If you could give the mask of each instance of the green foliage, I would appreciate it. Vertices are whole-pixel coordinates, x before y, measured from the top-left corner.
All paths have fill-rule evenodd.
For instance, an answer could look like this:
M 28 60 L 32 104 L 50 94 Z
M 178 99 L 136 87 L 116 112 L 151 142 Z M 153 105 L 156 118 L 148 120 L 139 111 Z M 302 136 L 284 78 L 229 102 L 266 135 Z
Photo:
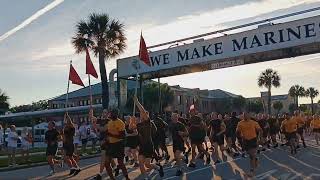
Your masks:
M 283 108 L 283 103 L 281 101 L 277 101 L 273 103 L 273 107 L 276 111 L 277 109 L 277 114 L 279 114 L 279 113 Z
M 159 110 L 159 104 L 158 87 L 158 83 L 151 82 L 153 83 L 146 84 L 143 88 L 144 107 L 150 112 L 158 112 Z M 172 103 L 174 99 L 174 95 L 173 92 L 168 85 L 169 84 L 161 84 L 160 88 L 161 90 L 161 105 L 162 109 L 165 109 L 168 105 Z M 128 90 L 128 100 L 126 106 L 126 111 L 131 112 L 133 108 L 133 102 L 132 98 L 134 95 L 134 90 L 130 90 L 129 92 Z M 138 92 L 138 97 L 140 98 L 139 94 Z M 139 88 L 138 91 L 139 93 Z
M 299 85 L 296 85 L 292 86 L 289 90 L 289 92 L 288 92 L 290 96 L 294 98 L 294 101 L 296 105 L 297 108 L 298 106 L 298 98 L 300 97 L 304 97 L 305 95 L 305 91 L 304 87 L 303 87 Z
M 268 114 L 271 114 L 271 89 L 272 87 L 276 87 L 276 88 L 280 86 L 280 81 L 281 79 L 277 71 L 275 71 L 272 69 L 267 69 L 261 73 L 258 78 L 258 86 L 260 87 L 264 87 L 268 89 Z
M 258 113 L 263 112 L 263 105 L 261 101 L 248 101 L 247 105 L 246 108 L 247 106 L 247 111 L 249 112 Z
M 217 99 L 215 103 L 216 111 L 220 113 L 226 113 L 226 112 L 228 113 L 233 110 L 232 109 L 233 102 L 232 104 L 232 99 L 226 98 L 224 99 L 218 100 Z
M 289 110 L 290 114 L 291 114 L 295 113 L 293 112 L 299 109 L 296 105 L 296 104 L 293 103 L 289 105 Z
M 103 108 L 107 109 L 109 106 L 109 93 L 108 78 L 106 72 L 106 68 L 105 61 L 109 59 L 114 58 L 123 53 L 126 47 L 126 37 L 124 33 L 124 25 L 115 19 L 110 19 L 109 15 L 104 13 L 100 14 L 96 13 L 92 13 L 89 17 L 87 21 L 82 20 L 77 23 L 76 28 L 76 34 L 72 39 L 72 43 L 77 53 L 86 52 L 87 49 L 92 50 L 96 57 L 99 57 L 99 62 L 100 76 L 102 84 L 102 102 Z
M 9 105 L 10 106 L 8 101 L 9 99 L 9 98 L 6 94 L 5 92 L 0 89 L 0 114 L 5 114 L 5 112 L 9 109 Z
M 23 112 L 36 111 L 48 109 L 48 101 L 46 100 L 41 100 L 37 102 L 34 102 L 31 104 L 16 106 L 15 106 L 9 109 L 13 113 Z
M 245 108 L 246 104 L 247 103 L 245 98 L 242 96 L 238 96 L 240 97 L 233 98 L 232 101 L 232 107 L 237 110 L 240 111 L 244 110 L 242 109 Z

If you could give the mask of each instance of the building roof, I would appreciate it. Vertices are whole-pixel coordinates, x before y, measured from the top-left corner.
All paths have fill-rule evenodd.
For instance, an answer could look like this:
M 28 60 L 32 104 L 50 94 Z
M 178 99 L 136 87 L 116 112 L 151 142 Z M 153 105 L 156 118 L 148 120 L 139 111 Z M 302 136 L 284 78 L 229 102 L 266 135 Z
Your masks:
M 90 95 L 90 90 L 89 86 L 83 88 L 70 92 L 69 92 L 68 96 L 70 99 L 75 98 L 82 97 L 86 97 Z M 91 85 L 91 89 L 92 93 L 93 96 L 97 95 L 101 95 L 102 93 L 102 84 L 100 83 L 96 83 L 98 84 Z M 65 94 L 58 96 L 50 100 L 51 101 L 58 101 L 65 100 L 66 98 L 66 94 Z M 129 89 L 133 89 L 135 87 L 136 83 L 135 81 L 127 81 L 127 88 Z M 115 82 L 116 84 L 116 81 Z
M 217 89 L 213 90 L 209 90 L 209 97 L 212 98 L 235 98 L 240 96 L 238 95 L 236 95 L 232 93 L 225 91 L 224 91 L 220 89 Z

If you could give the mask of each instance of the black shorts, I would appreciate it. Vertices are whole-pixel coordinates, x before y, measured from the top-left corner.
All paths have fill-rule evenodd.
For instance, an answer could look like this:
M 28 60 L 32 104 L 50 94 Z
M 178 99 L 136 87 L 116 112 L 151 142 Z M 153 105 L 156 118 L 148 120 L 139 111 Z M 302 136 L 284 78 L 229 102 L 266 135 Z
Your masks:
M 123 158 L 125 155 L 124 151 L 125 147 L 124 141 L 123 140 L 115 143 L 109 143 L 106 149 L 106 154 L 108 157 L 115 158 Z
M 278 128 L 270 128 L 270 132 L 269 130 L 270 135 L 274 135 L 278 134 L 279 130 Z
M 173 142 L 173 152 L 176 152 L 178 150 L 182 152 L 186 151 L 185 150 L 185 147 L 183 142 Z
M 269 130 L 263 130 L 262 135 L 264 138 L 268 137 L 269 133 Z
M 132 149 L 136 149 L 138 147 L 139 143 L 139 137 L 137 136 L 127 136 L 126 141 L 126 147 L 128 147 Z
M 224 145 L 224 135 L 220 135 L 216 136 L 218 135 L 214 135 L 213 134 L 212 139 L 213 142 L 218 144 L 219 145 Z
M 88 141 L 87 139 L 81 139 L 82 145 L 86 145 Z
M 243 146 L 246 151 L 248 151 L 252 149 L 254 149 L 258 147 L 257 144 L 257 138 L 254 138 L 250 140 L 245 140 L 244 138 L 243 142 Z
M 48 145 L 46 149 L 46 156 L 56 156 L 58 147 L 58 144 L 53 144 L 55 145 Z
M 297 133 L 300 135 L 303 135 L 304 129 L 305 128 L 301 127 L 297 129 Z
M 316 129 L 313 129 L 313 132 L 316 133 L 320 133 L 320 128 Z
M 190 138 L 191 144 L 198 145 L 198 144 L 202 144 L 205 140 L 205 136 L 201 136 L 195 137 L 190 136 Z
M 293 133 L 286 133 L 285 136 L 288 142 L 289 141 L 292 139 L 296 139 L 297 137 L 296 132 L 291 132 Z
M 68 144 L 70 143 L 66 144 L 64 142 L 63 146 L 64 152 L 66 156 L 72 157 L 74 153 L 74 144 L 72 143 Z
M 154 152 L 154 148 L 153 144 L 147 144 L 143 145 L 139 145 L 139 155 L 141 155 L 145 157 L 146 158 L 153 158 Z

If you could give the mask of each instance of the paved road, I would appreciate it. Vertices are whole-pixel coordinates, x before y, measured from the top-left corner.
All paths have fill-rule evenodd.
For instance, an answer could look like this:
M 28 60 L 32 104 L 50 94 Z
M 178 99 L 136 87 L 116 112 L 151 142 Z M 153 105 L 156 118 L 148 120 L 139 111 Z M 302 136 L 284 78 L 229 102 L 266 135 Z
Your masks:
M 264 152 L 259 155 L 260 165 L 256 175 L 254 179 L 264 180 L 265 179 L 288 179 L 292 180 L 307 179 L 320 179 L 320 148 L 314 141 L 307 137 L 307 142 L 308 148 L 302 148 L 299 150 L 297 155 L 293 156 L 289 155 L 287 147 L 280 147 L 276 149 L 271 149 Z M 228 156 L 227 161 L 215 166 L 216 165 L 204 165 L 204 162 L 199 160 L 197 163 L 197 168 L 193 169 L 185 167 L 185 173 L 183 177 L 174 177 L 176 169 L 169 162 L 165 166 L 165 175 L 164 180 L 187 179 L 205 180 L 210 179 L 248 179 L 245 174 L 249 169 L 248 158 L 238 158 L 234 159 Z M 87 180 L 92 179 L 99 169 L 99 165 L 96 165 L 100 158 L 91 158 L 93 159 L 82 160 L 81 163 L 83 170 L 77 177 L 71 177 L 67 176 L 68 172 L 67 169 L 60 169 L 58 173 L 51 177 L 46 176 L 49 170 L 47 165 L 33 168 L 0 173 L 0 179 L 78 179 L 85 179 Z M 133 168 L 128 166 L 130 174 L 130 178 L 135 179 L 141 179 L 138 169 Z M 149 177 L 152 179 L 160 179 L 156 172 L 150 172 Z M 119 175 L 118 179 L 123 179 L 123 176 Z M 106 174 L 103 178 L 107 179 Z

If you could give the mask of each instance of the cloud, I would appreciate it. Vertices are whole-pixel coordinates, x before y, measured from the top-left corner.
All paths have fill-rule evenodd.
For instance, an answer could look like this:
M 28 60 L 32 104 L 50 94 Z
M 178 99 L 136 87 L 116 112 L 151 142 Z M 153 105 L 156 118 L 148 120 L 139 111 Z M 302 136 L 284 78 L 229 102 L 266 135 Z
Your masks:
M 28 18 L 20 24 L 14 28 L 12 29 L 0 36 L 0 42 L 4 40 L 12 35 L 18 31 L 22 29 L 37 19 L 41 16 L 55 7 L 63 2 L 65 0 L 56 0 L 54 1 L 40 10 L 38 11 L 34 14 Z

